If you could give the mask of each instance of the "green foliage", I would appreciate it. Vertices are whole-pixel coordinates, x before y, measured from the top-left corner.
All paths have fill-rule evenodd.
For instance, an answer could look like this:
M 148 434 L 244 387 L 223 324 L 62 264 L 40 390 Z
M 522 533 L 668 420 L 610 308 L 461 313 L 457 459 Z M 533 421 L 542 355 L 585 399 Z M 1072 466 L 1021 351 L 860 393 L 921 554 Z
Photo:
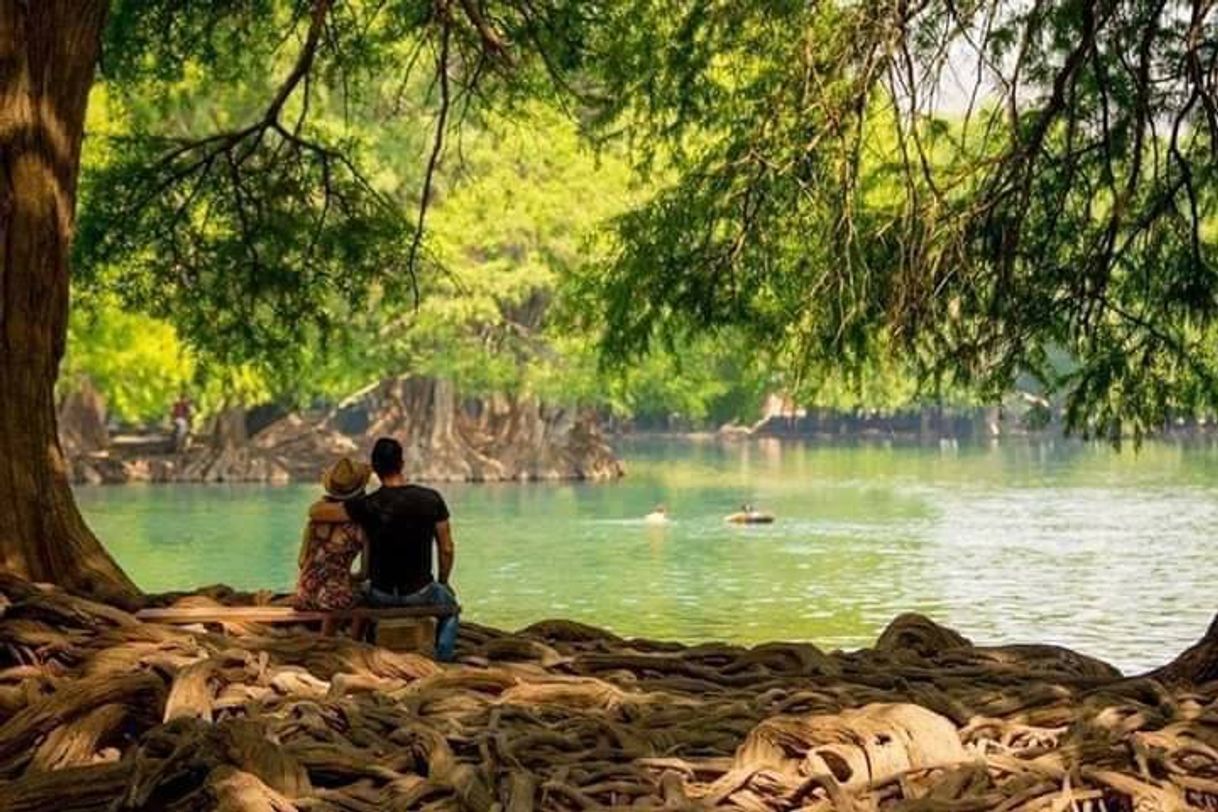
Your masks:
M 527 124 L 501 120 L 468 135 L 461 146 L 459 158 L 445 175 L 447 192 L 432 211 L 432 250 L 446 272 L 427 289 L 419 310 L 410 317 L 410 329 L 402 334 L 403 357 L 422 373 L 452 375 L 464 391 L 481 393 L 529 388 L 547 365 L 563 363 L 552 343 L 562 334 L 552 325 L 551 308 L 560 280 L 578 271 L 595 247 L 592 240 L 599 226 L 631 203 L 630 171 L 620 156 L 593 154 L 580 139 L 573 124 L 556 111 L 536 105 L 529 109 Z
M 207 259 L 198 287 L 159 277 L 156 256 L 131 253 L 102 264 L 87 249 L 80 253 L 83 287 L 118 293 L 126 306 L 173 321 L 190 343 L 190 357 L 197 364 L 196 385 L 237 378 L 251 385 L 246 358 L 255 359 L 253 388 L 266 387 L 280 400 L 294 404 L 341 397 L 387 374 L 412 373 L 448 377 L 466 394 L 531 390 L 554 402 L 603 407 L 622 415 L 660 421 L 674 415 L 693 421 L 730 419 L 737 405 L 754 412 L 760 398 L 753 379 L 736 373 L 735 348 L 701 341 L 696 351 L 651 359 L 636 373 L 622 376 L 599 368 L 593 340 L 554 313 L 589 259 L 606 248 L 600 235 L 606 221 L 648 195 L 617 150 L 592 151 L 566 114 L 536 102 L 518 113 L 469 123 L 439 169 L 429 216 L 428 254 L 442 271 L 420 279 L 421 301 L 416 309 L 407 295 L 387 295 L 379 284 L 371 288 L 362 308 L 332 296 L 333 324 L 301 330 L 301 319 L 280 323 L 291 307 L 266 305 L 267 291 L 259 293 L 260 311 L 229 301 L 212 287 L 230 286 L 235 295 L 251 292 L 250 281 L 232 273 L 240 258 L 226 264 Z M 358 109 L 348 122 L 319 118 L 318 126 L 345 127 L 368 142 L 363 165 L 387 198 L 404 200 L 418 180 L 417 158 L 426 148 L 426 134 L 417 128 L 378 129 L 373 112 Z M 205 83 L 183 95 L 171 117 L 196 130 L 209 118 L 231 119 L 249 89 Z M 164 114 L 167 101 L 132 109 L 139 99 L 115 102 L 101 92 L 93 101 L 91 131 L 113 134 Z M 99 138 L 89 145 L 86 176 L 98 188 L 111 188 L 105 174 L 116 140 Z M 294 258 L 283 263 L 282 285 L 306 307 L 318 300 L 318 291 L 296 289 L 313 272 Z M 138 248 L 143 231 L 130 229 L 115 236 Z M 101 354 L 106 335 L 81 335 Z M 86 196 L 86 212 L 93 212 L 94 194 Z
M 371 295 L 401 295 L 410 287 L 403 244 L 411 232 L 403 212 L 364 179 L 357 165 L 359 139 L 270 126 L 252 125 L 201 136 L 216 121 L 243 120 L 251 98 L 271 92 L 257 80 L 219 88 L 214 76 L 202 81 L 188 65 L 183 77 L 155 99 L 127 97 L 110 105 L 108 128 L 96 130 L 102 154 L 86 157 L 80 224 L 76 247 L 80 281 L 90 288 L 120 291 L 125 305 L 174 322 L 191 343 L 217 363 L 234 366 L 256 361 L 282 377 L 298 376 L 299 350 L 341 330 L 344 313 L 366 307 Z M 151 122 L 165 122 L 157 132 Z
M 530 390 L 556 402 L 596 406 L 655 425 L 674 417 L 693 424 L 755 417 L 764 394 L 783 380 L 772 371 L 776 348 L 750 349 L 742 331 L 681 342 L 625 371 L 602 367 L 594 340 L 604 309 L 586 298 L 588 265 L 607 257 L 606 222 L 647 202 L 665 171 L 642 183 L 614 145 L 593 152 L 569 116 L 552 105 L 515 95 L 506 114 L 467 109 L 457 140 L 450 140 L 433 182 L 425 251 L 434 269 L 413 280 L 399 265 L 410 236 L 405 216 L 416 202 L 433 133 L 427 112 L 437 89 L 422 78 L 378 82 L 360 70 L 361 91 L 347 96 L 324 84 L 313 90 L 306 127 L 244 131 L 262 120 L 277 77 L 288 71 L 305 24 L 299 13 L 279 4 L 262 20 L 231 28 L 199 30 L 187 17 L 141 23 L 182 27 L 181 37 L 205 39 L 199 58 L 168 54 L 112 64 L 92 103 L 77 267 L 80 286 L 117 295 L 124 306 L 174 323 L 190 350 L 197 392 L 235 386 L 297 404 L 340 397 L 386 374 L 410 372 L 451 378 L 468 394 Z M 290 139 L 295 135 L 337 145 L 360 173 L 345 176 L 376 207 L 320 216 L 326 208 L 325 157 Z M 435 59 L 435 42 L 372 26 L 360 45 L 382 68 L 409 54 Z M 258 31 L 268 24 L 298 34 L 271 44 Z M 571 313 L 596 313 L 596 327 L 574 330 Z M 283 118 L 292 122 L 306 110 L 291 100 Z M 405 116 L 385 127 L 389 103 Z M 105 334 L 86 337 L 100 354 Z M 140 36 L 138 27 L 113 33 L 118 37 Z M 414 306 L 412 282 L 418 283 L 420 302 Z M 218 129 L 222 138 L 196 145 Z
M 106 398 L 108 416 L 122 423 L 136 425 L 157 425 L 166 422 L 172 402 L 184 391 L 192 398 L 198 418 L 207 418 L 231 402 L 258 403 L 273 395 L 261 373 L 247 365 L 230 366 L 200 363 L 198 355 L 185 344 L 172 324 L 146 315 L 122 310 L 111 298 L 79 302 L 71 314 L 68 335 L 68 349 L 62 365 L 59 387 L 62 394 L 86 376 Z
M 446 375 L 470 393 L 527 389 L 632 415 L 707 420 L 751 413 L 766 390 L 790 391 L 809 404 L 895 406 L 916 401 L 993 402 L 1025 383 L 1065 405 L 1073 428 L 1118 437 L 1218 406 L 1216 219 L 1218 200 L 1218 93 L 1206 78 L 1218 10 L 1168 2 L 903 3 L 508 0 L 430 4 L 407 0 L 192 2 L 115 2 L 83 178 L 77 265 L 83 287 L 173 324 L 209 380 L 252 380 L 285 400 L 337 395 L 390 371 Z M 946 91 L 961 76 L 976 76 L 977 87 Z
M 354 318 L 378 307 L 403 307 L 417 299 L 420 283 L 435 272 L 415 212 L 428 197 L 436 158 L 463 123 L 547 93 L 555 71 L 578 60 L 580 4 L 507 0 L 489 3 L 420 4 L 415 2 L 259 0 L 253 3 L 147 2 L 117 2 L 107 34 L 107 52 L 116 54 L 104 67 L 105 126 L 91 128 L 76 247 L 79 282 L 95 290 L 117 291 L 127 306 L 171 321 L 209 362 L 232 366 L 254 363 L 277 389 L 294 389 L 324 346 L 354 340 L 343 332 Z M 404 127 L 405 138 L 385 137 L 389 121 Z M 395 174 L 403 160 L 412 162 L 412 173 Z M 387 148 L 396 148 L 395 161 L 383 161 Z
M 604 348 L 625 359 L 663 342 L 732 325 L 770 346 L 779 346 L 801 378 L 840 368 L 846 379 L 862 380 L 869 368 L 908 369 L 927 395 L 963 387 L 993 401 L 1025 374 L 1065 397 L 1071 426 L 1084 432 L 1139 436 L 1174 415 L 1192 414 L 1218 406 L 1212 318 L 1218 310 L 1214 217 L 1218 194 L 1218 94 L 1200 71 L 1218 28 L 1218 12 L 1182 2 L 1084 2 L 871 4 L 867 3 L 667 4 L 640 0 L 620 5 L 604 38 L 608 54 L 601 73 L 607 125 L 630 131 L 644 169 L 666 153 L 674 159 L 674 179 L 651 202 L 619 219 L 615 255 L 592 281 L 591 295 L 608 303 Z M 938 100 L 961 73 L 978 79 L 947 111 Z M 1074 362 L 1065 374 L 1049 356 L 1063 349 Z
M 87 309 L 76 307 L 71 314 L 68 337 L 69 350 L 62 364 L 60 388 L 70 387 L 82 376 L 87 376 L 106 397 L 108 414 L 122 422 L 139 423 L 157 423 L 162 421 L 179 392 L 193 381 L 195 373 L 193 359 L 184 350 L 173 327 L 143 315 L 124 312 L 111 303 Z
M 695 425 L 719 425 L 733 420 L 752 421 L 760 417 L 760 406 L 772 383 L 759 363 L 764 354 L 753 356 L 740 343 L 706 338 L 693 341 L 676 352 L 654 354 L 645 358 L 634 368 L 626 372 L 622 384 L 622 397 L 627 413 L 645 422 L 661 423 L 672 418 Z

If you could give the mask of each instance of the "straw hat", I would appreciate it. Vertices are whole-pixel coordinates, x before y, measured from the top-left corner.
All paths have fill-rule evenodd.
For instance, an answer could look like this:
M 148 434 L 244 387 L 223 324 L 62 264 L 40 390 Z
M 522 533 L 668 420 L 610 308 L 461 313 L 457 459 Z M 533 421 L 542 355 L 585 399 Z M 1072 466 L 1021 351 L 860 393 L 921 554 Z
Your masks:
M 369 465 L 354 462 L 346 457 L 342 457 L 325 472 L 322 477 L 322 483 L 328 496 L 341 500 L 349 499 L 362 493 L 369 479 L 371 471 Z

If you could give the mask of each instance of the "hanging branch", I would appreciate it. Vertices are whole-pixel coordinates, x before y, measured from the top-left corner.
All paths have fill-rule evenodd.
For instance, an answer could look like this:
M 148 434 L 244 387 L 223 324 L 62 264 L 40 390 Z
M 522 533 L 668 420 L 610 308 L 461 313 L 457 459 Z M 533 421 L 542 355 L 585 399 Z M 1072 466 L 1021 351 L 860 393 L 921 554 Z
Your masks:
M 440 46 L 437 58 L 437 75 L 440 91 L 440 100 L 433 140 L 424 178 L 415 229 L 407 257 L 407 266 L 410 270 L 415 307 L 418 306 L 420 296 L 417 281 L 417 261 L 424 233 L 424 228 L 436 172 L 444 146 L 449 112 L 451 105 L 449 71 L 450 43 L 452 23 L 446 0 L 438 7 L 438 16 L 441 25 Z
M 258 119 L 241 128 L 216 133 L 197 139 L 158 139 L 174 146 L 162 155 L 145 173 L 152 182 L 144 187 L 144 195 L 128 210 L 134 215 L 161 196 L 193 176 L 198 176 L 196 183 L 202 183 L 220 159 L 230 164 L 230 173 L 240 171 L 262 142 L 267 132 L 273 132 L 293 148 L 293 153 L 309 153 L 322 164 L 328 174 L 336 164 L 346 169 L 360 186 L 384 205 L 390 205 L 371 185 L 345 153 L 316 140 L 300 135 L 308 108 L 309 79 L 327 17 L 334 0 L 313 0 L 309 27 L 304 43 L 292 69 Z M 287 102 L 303 82 L 306 94 L 301 114 L 290 129 L 281 124 L 280 117 Z

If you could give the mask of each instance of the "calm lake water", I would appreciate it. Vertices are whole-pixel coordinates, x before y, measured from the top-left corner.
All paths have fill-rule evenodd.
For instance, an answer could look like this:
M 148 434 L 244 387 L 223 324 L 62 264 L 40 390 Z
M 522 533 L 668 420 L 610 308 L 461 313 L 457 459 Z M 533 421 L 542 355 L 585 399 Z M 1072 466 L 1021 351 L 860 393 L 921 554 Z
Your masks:
M 632 636 L 749 642 L 777 639 L 807 639 L 827 649 L 868 646 L 896 613 L 921 611 L 982 643 L 1053 642 L 1092 654 L 1131 672 L 1162 664 L 1200 636 L 1217 608 L 1218 450 L 1151 444 L 1138 453 L 1067 443 L 948 448 L 805 445 L 764 441 L 745 444 L 636 443 L 623 446 L 631 475 L 616 484 L 446 485 L 458 549 L 454 582 L 470 619 L 511 629 L 549 616 L 579 619 Z M 164 486 L 81 487 L 76 493 L 88 519 L 124 567 L 145 590 L 166 590 L 222 582 L 244 588 L 292 588 L 303 512 L 320 490 L 311 486 Z M 731 527 L 721 518 L 746 499 L 779 516 L 771 526 Z M 667 504 L 674 521 L 658 528 L 640 520 L 658 501 Z

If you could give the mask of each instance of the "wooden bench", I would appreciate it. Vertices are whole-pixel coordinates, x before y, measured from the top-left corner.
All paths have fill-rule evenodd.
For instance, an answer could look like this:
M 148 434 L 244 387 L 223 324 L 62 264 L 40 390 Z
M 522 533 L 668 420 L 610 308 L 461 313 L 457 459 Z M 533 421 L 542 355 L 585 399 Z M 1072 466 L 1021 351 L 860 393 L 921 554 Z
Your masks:
M 321 634 L 329 636 L 334 635 L 342 622 L 352 621 L 354 629 L 362 629 L 367 623 L 384 620 L 428 619 L 448 616 L 459 612 L 459 607 L 439 606 L 381 607 L 358 606 L 345 610 L 328 611 L 320 610 L 298 610 L 290 606 L 265 605 L 261 606 L 206 606 L 150 608 L 137 611 L 136 616 L 140 621 L 176 625 L 204 624 L 252 623 L 272 625 L 321 623 Z

